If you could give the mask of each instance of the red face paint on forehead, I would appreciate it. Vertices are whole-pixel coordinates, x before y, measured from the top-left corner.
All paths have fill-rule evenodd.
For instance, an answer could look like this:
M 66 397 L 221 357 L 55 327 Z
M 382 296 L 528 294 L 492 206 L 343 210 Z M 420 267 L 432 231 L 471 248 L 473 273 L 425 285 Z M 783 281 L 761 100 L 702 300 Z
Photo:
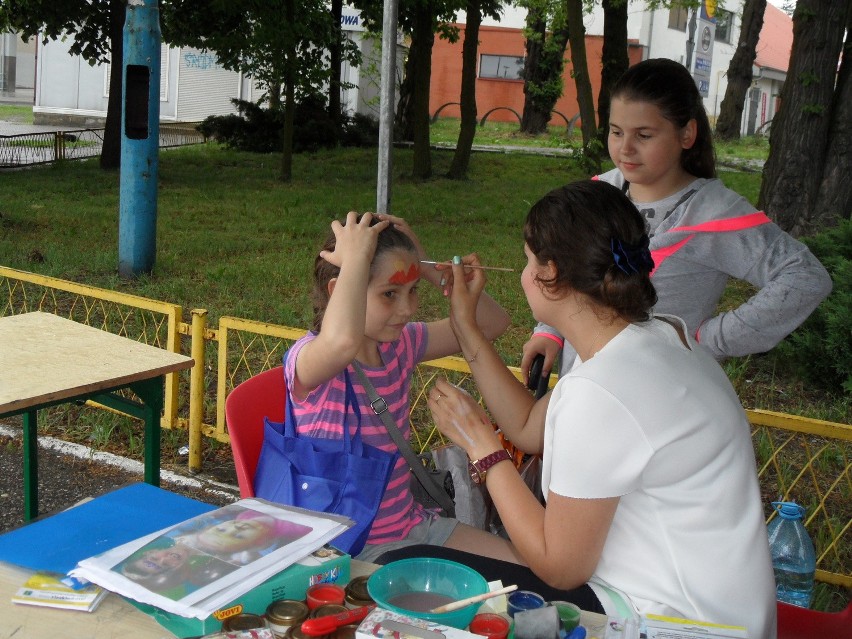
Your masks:
M 389 283 L 397 285 L 403 285 L 417 280 L 420 276 L 419 264 L 415 263 L 410 264 L 407 270 L 405 268 L 405 262 L 401 260 L 396 260 L 394 264 L 395 271 L 389 279 Z

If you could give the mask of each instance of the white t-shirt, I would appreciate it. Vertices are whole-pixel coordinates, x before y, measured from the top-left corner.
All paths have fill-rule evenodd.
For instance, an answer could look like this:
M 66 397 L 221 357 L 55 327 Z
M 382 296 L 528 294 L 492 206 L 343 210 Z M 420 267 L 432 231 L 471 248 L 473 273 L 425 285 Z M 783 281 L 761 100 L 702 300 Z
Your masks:
M 544 433 L 543 490 L 575 498 L 621 497 L 593 580 L 625 592 L 638 615 L 651 613 L 746 626 L 751 639 L 775 639 L 775 589 L 749 426 L 741 404 L 723 370 L 702 348 L 686 349 L 672 326 L 658 319 L 628 326 L 587 362 L 579 362 L 557 383 L 550 401 Z

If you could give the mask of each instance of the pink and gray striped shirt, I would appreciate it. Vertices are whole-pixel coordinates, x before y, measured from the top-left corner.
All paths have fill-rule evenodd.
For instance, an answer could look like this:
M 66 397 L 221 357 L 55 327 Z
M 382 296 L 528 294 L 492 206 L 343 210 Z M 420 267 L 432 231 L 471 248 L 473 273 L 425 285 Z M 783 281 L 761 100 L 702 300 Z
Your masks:
M 381 398 L 387 402 L 389 411 L 406 439 L 410 439 L 410 387 L 414 369 L 425 353 L 428 336 L 425 323 L 408 323 L 397 341 L 379 344 L 379 352 L 384 365 L 378 369 L 362 365 L 363 370 Z M 403 540 L 413 527 L 429 516 L 420 504 L 414 501 L 409 487 L 410 475 L 408 464 L 402 456 L 398 456 L 367 541 L 368 545 Z M 298 433 L 315 437 L 341 438 L 345 400 L 345 379 L 342 373 L 316 388 L 301 403 L 290 394 Z M 378 415 L 371 409 L 369 399 L 351 364 L 346 368 L 358 399 L 358 407 L 361 413 L 361 432 L 363 442 L 389 452 L 396 452 L 397 448 Z M 295 372 L 295 364 L 302 346 L 317 337 L 312 331 L 292 345 L 289 351 L 284 373 L 288 388 L 292 388 Z M 352 429 L 358 424 L 355 417 L 350 415 L 348 423 Z

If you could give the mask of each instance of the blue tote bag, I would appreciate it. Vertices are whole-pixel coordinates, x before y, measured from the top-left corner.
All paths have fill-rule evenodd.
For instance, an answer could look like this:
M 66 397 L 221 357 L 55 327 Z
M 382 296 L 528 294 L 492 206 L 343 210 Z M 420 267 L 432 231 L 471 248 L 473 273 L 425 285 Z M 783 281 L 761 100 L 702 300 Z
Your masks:
M 282 425 L 265 418 L 264 437 L 254 482 L 255 496 L 275 502 L 348 517 L 356 523 L 330 543 L 353 557 L 362 551 L 380 504 L 397 456 L 362 442 L 360 429 L 361 417 L 356 395 L 349 378 L 348 371 L 344 371 L 346 382 L 345 416 L 342 439 L 298 435 L 289 393 L 286 393 L 285 421 Z M 357 423 L 354 430 L 350 428 L 353 416 Z

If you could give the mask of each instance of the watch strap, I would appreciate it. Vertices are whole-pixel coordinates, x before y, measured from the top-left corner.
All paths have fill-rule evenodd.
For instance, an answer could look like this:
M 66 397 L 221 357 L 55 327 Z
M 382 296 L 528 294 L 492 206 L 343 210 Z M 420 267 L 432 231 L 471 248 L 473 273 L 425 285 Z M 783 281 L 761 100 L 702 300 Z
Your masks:
M 503 448 L 500 449 L 475 461 L 471 461 L 470 464 L 475 470 L 480 479 L 480 483 L 484 483 L 487 472 L 492 466 L 502 461 L 511 461 L 511 457 L 508 452 Z

